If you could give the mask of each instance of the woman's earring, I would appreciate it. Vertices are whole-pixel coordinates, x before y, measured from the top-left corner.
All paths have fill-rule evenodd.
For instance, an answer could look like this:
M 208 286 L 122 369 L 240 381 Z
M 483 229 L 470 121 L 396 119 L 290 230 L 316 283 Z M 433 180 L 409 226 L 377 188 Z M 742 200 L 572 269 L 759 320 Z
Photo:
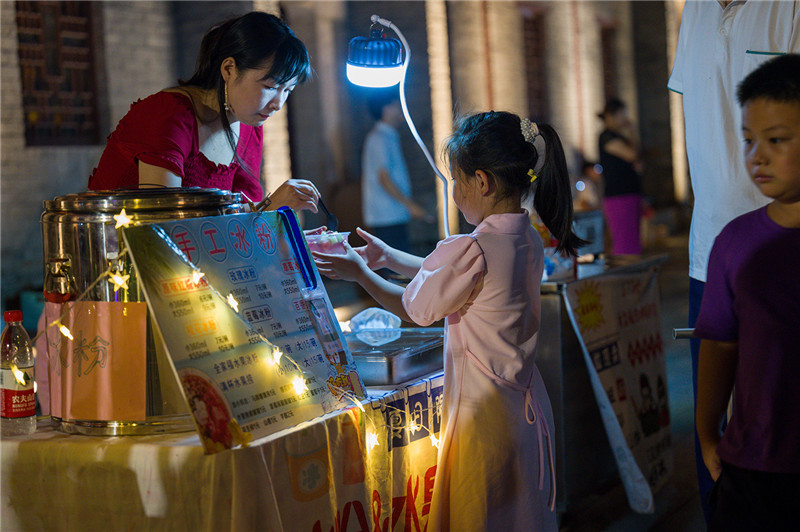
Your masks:
M 226 112 L 232 112 L 232 109 L 228 102 L 228 96 L 227 81 L 224 86 L 224 108 Z

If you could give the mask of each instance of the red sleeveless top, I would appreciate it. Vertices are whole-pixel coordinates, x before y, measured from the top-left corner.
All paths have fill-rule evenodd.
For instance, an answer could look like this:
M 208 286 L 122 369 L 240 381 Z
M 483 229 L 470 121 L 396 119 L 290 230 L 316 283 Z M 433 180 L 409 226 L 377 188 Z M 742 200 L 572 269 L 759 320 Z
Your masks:
M 241 124 L 236 152 L 244 167 L 236 161 L 227 165 L 217 164 L 207 159 L 199 150 L 197 121 L 191 100 L 187 95 L 173 92 L 159 92 L 134 103 L 108 138 L 106 147 L 97 166 L 89 178 L 88 189 L 93 190 L 109 190 L 125 188 L 139 188 L 138 161 L 163 168 L 181 177 L 183 187 L 216 188 L 244 193 L 252 202 L 259 202 L 263 197 L 263 190 L 259 181 L 262 156 L 263 129 Z

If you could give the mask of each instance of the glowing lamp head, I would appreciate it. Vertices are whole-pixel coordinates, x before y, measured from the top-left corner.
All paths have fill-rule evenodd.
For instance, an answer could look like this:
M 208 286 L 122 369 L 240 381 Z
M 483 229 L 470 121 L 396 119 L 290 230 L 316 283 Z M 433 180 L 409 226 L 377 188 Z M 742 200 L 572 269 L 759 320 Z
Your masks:
M 366 87 L 390 87 L 400 82 L 403 76 L 403 49 L 401 44 L 398 40 L 382 36 L 380 26 L 376 24 L 370 29 L 370 37 L 356 37 L 350 40 L 348 58 L 346 67 L 348 79 L 354 84 Z

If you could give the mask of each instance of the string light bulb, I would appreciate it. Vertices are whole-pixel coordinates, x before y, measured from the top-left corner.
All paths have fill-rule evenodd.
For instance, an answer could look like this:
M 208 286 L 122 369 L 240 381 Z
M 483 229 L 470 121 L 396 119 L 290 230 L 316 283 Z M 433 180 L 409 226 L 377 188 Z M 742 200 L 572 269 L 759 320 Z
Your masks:
M 70 341 L 74 340 L 73 335 L 72 335 L 70 330 L 64 325 L 63 324 L 59 324 L 59 330 L 63 336 L 64 336 L 70 340 Z
M 437 436 L 433 433 L 430 434 L 430 439 L 433 447 L 440 449 L 440 443 L 441 445 L 440 439 L 436 437 Z
M 202 272 L 198 270 L 194 270 L 192 274 L 192 281 L 194 285 L 198 285 L 201 279 L 206 275 Z
M 304 380 L 300 377 L 295 377 L 292 382 L 296 395 L 300 395 L 308 389 L 306 385 Z
M 238 303 L 233 296 L 233 294 L 229 294 L 227 297 L 227 301 L 228 303 L 234 311 L 238 313 Z
M 19 385 L 24 386 L 27 384 L 26 379 L 26 374 L 20 370 L 18 368 L 15 364 L 11 364 L 10 367 L 15 379 Z
M 282 355 L 282 354 L 281 350 L 277 348 L 273 348 L 272 353 L 273 361 L 275 365 L 281 364 L 280 363 Z

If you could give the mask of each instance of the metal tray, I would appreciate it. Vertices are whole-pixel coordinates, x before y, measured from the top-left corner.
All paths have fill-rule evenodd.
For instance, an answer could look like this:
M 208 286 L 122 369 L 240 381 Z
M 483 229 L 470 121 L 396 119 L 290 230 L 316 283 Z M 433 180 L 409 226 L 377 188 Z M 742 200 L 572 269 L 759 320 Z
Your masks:
M 404 328 L 392 330 L 385 329 L 361 331 L 357 333 L 347 333 L 346 339 L 361 377 L 365 385 L 371 386 L 403 383 L 443 368 L 443 328 L 438 327 L 430 328 Z M 373 336 L 378 336 L 400 332 L 397 338 L 375 347 L 364 341 L 368 339 L 366 335 L 360 333 L 377 333 Z

